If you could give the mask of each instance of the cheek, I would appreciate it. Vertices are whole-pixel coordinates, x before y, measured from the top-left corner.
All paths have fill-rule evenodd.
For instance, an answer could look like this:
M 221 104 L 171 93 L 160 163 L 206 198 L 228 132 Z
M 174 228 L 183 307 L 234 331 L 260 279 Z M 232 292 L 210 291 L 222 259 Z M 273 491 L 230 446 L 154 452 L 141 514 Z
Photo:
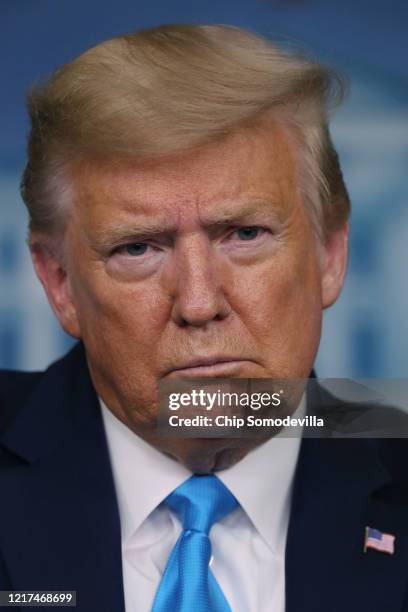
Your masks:
M 126 407 L 137 416 L 137 422 L 149 422 L 152 417 L 156 390 L 157 351 L 162 333 L 162 311 L 157 299 L 152 302 L 152 295 L 147 291 L 136 290 L 93 277 L 77 279 L 76 294 L 80 316 L 81 333 L 85 344 L 95 386 L 99 394 L 104 398 L 108 405 L 119 410 Z M 143 407 L 139 415 L 137 406 Z
M 297 316 L 320 310 L 321 306 L 320 288 L 318 271 L 315 264 L 305 259 L 282 257 L 259 268 L 252 268 L 244 272 L 240 271 L 239 276 L 233 284 L 234 289 L 231 299 L 235 300 L 238 309 L 256 324 L 267 329 L 279 327 L 283 321 L 292 322 L 298 325 L 300 321 Z
M 307 376 L 312 365 L 320 337 L 322 307 L 319 268 L 317 259 L 305 250 L 303 253 L 285 253 L 257 269 L 255 267 L 240 276 L 240 283 L 235 283 L 235 309 L 252 337 L 261 348 L 270 366 L 279 360 L 280 372 L 286 371 L 288 375 Z
M 138 352 L 151 353 L 163 326 L 166 317 L 168 306 L 158 293 L 154 286 L 122 284 L 114 281 L 100 269 L 76 273 L 72 284 L 73 295 L 82 336 L 85 341 L 89 339 L 93 344 L 102 344 L 107 346 L 111 351 L 113 346 L 118 350 L 123 346 L 137 347 Z

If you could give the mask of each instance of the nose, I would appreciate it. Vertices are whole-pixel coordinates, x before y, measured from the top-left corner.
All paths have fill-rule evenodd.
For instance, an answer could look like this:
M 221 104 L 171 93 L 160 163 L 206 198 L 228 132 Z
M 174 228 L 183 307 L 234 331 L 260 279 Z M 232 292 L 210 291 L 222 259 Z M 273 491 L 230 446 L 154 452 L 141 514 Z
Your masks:
M 225 319 L 231 310 L 224 291 L 222 274 L 216 254 L 210 240 L 204 236 L 191 236 L 179 242 L 175 249 L 173 277 L 173 292 L 174 298 L 172 312 L 172 318 L 175 323 L 180 326 L 204 327 L 211 322 Z

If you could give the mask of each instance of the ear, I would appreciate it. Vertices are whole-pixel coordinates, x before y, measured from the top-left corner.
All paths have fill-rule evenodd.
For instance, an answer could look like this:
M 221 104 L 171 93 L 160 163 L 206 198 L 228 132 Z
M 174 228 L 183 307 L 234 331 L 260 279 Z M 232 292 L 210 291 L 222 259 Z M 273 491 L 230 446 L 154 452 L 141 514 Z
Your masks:
M 345 224 L 331 233 L 327 239 L 323 247 L 322 293 L 322 307 L 326 308 L 332 305 L 338 298 L 343 285 L 347 267 L 348 249 L 349 223 Z
M 50 249 L 40 243 L 30 242 L 30 250 L 35 270 L 40 281 L 43 286 L 49 302 L 53 310 L 65 332 L 76 338 L 80 339 L 80 330 L 75 305 L 73 301 L 69 284 L 69 279 L 61 257 L 59 257 Z

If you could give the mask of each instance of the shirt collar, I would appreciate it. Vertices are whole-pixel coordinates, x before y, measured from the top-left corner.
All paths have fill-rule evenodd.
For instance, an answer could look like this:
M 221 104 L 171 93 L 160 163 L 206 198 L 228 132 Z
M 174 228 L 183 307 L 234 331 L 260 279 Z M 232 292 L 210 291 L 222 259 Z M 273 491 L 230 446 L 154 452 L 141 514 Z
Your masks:
M 276 436 L 252 450 L 240 461 L 228 469 L 217 473 L 218 476 L 234 495 L 251 521 L 272 551 L 280 551 L 284 549 L 290 510 L 292 487 L 299 453 L 301 436 L 301 427 L 297 432 L 288 434 L 284 429 Z M 305 414 L 305 397 L 304 395 L 293 417 L 300 418 Z
M 192 474 L 189 470 L 179 463 L 157 450 L 134 433 L 109 410 L 104 403 L 100 400 L 114 479 L 120 514 L 122 537 L 124 541 L 130 538 L 148 516 L 163 500 L 168 495 Z
M 193 474 L 187 468 L 159 451 L 144 441 L 113 415 L 104 403 L 100 400 L 120 513 L 122 537 L 125 542 L 131 537 L 149 515 L 171 492 Z M 289 514 L 292 484 L 300 446 L 300 435 L 286 438 L 283 432 L 253 450 L 231 468 L 217 472 L 217 476 L 232 492 L 247 515 L 268 545 L 273 550 L 280 550 L 284 544 Z M 305 399 L 303 398 L 294 416 L 302 416 L 305 411 Z

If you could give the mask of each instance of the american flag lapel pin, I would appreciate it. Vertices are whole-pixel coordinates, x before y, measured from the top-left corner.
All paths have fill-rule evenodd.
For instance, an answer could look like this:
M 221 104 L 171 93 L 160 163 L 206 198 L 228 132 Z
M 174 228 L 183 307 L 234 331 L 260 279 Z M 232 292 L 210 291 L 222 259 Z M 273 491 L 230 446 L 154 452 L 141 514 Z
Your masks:
M 392 555 L 394 552 L 394 548 L 395 536 L 392 534 L 384 533 L 376 529 L 369 527 L 365 527 L 364 553 L 366 553 L 369 548 Z

